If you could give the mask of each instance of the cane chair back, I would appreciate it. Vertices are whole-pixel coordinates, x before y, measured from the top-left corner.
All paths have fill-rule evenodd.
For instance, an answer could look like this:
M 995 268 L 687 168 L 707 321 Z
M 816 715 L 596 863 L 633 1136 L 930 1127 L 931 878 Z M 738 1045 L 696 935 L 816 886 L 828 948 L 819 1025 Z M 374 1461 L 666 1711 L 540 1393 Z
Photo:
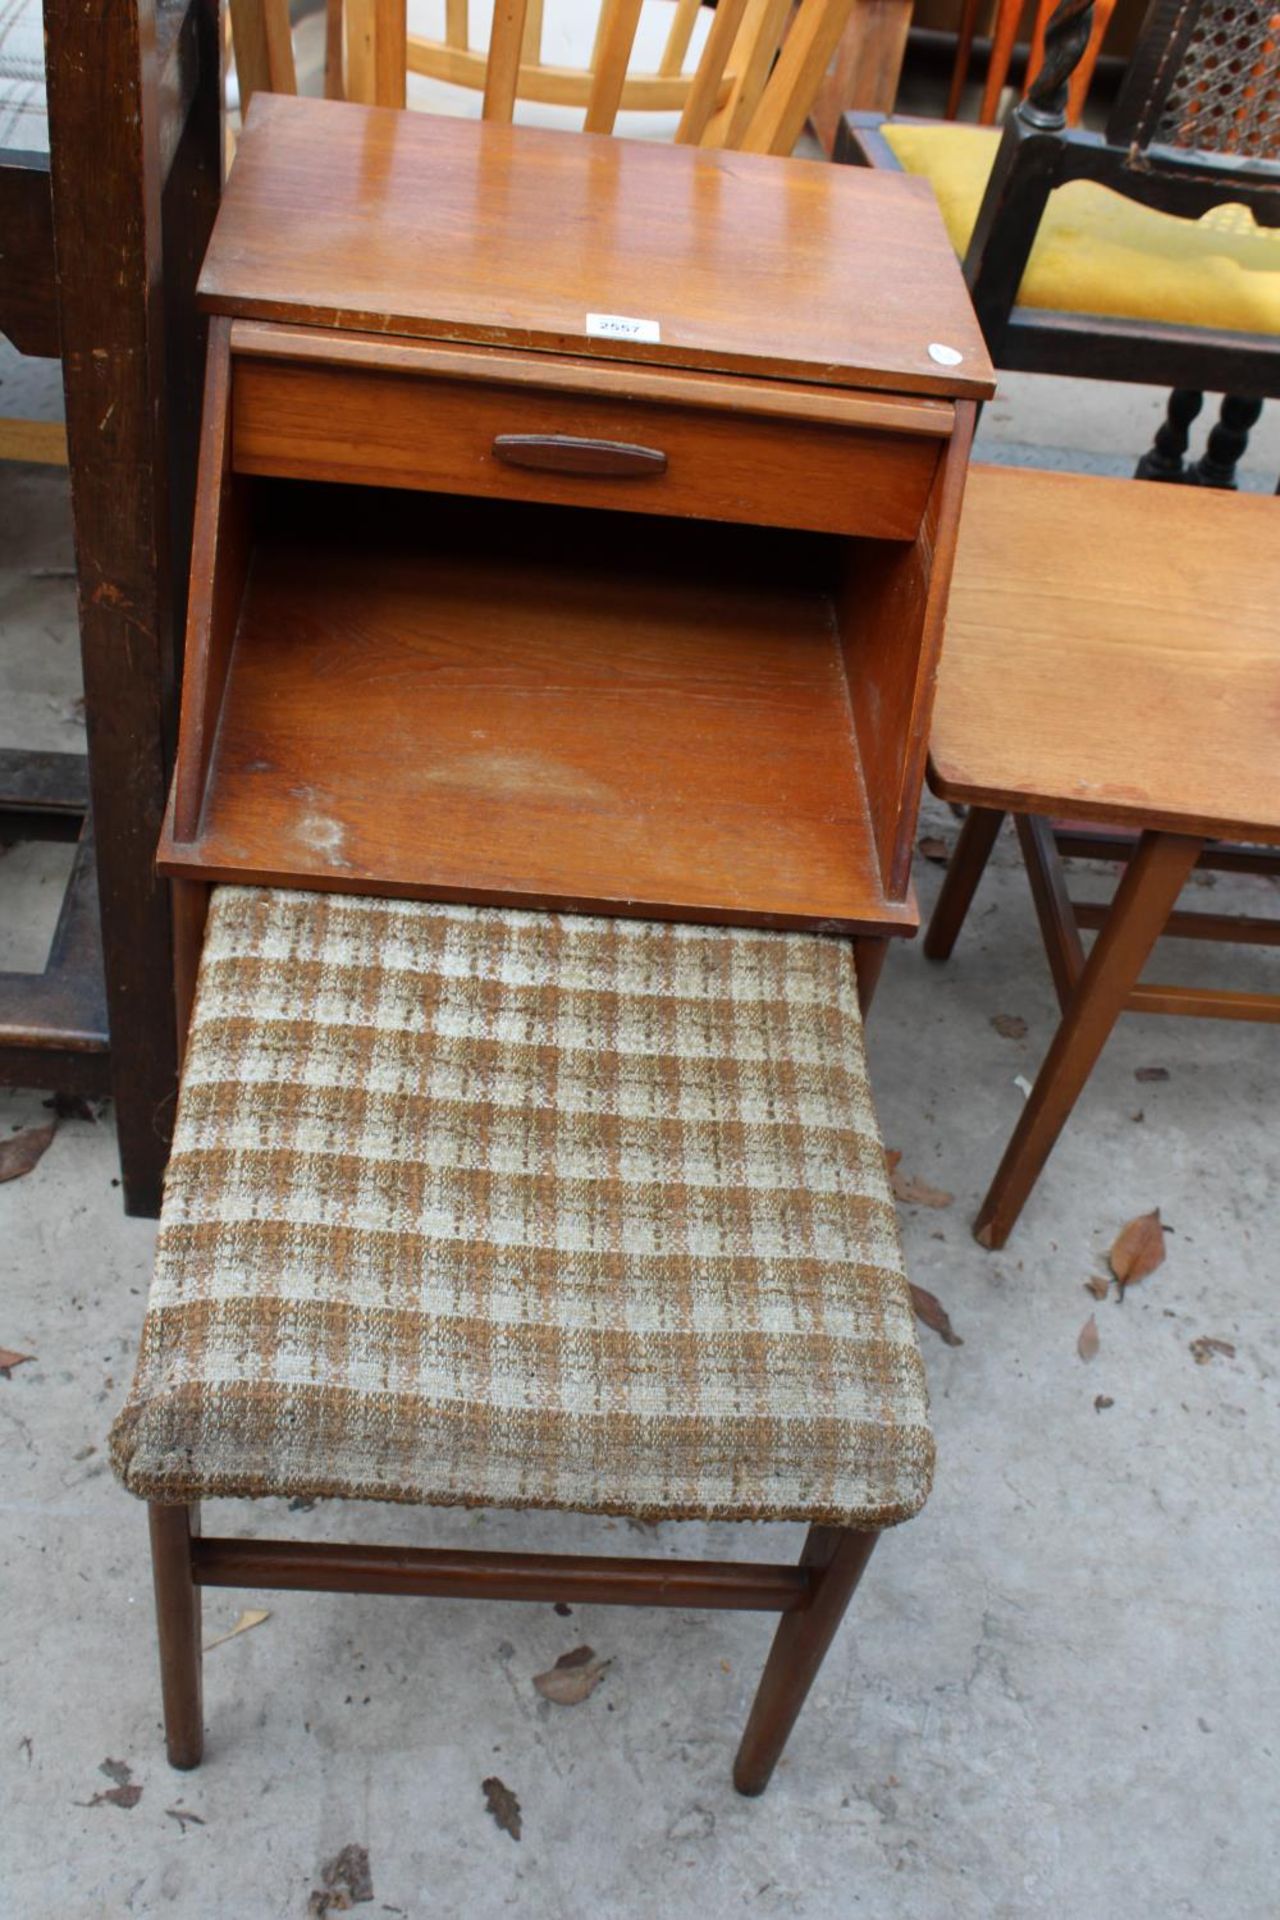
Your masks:
M 1280 16 L 1271 0 L 1155 0 L 1107 129 L 1107 144 L 1171 166 L 1202 164 L 1206 156 L 1229 157 L 1262 184 L 1280 185 Z
M 549 56 L 565 51 L 545 0 L 493 0 L 491 17 L 487 0 L 443 0 L 443 37 L 413 33 L 405 0 L 329 0 L 325 91 L 370 104 L 406 106 L 406 75 L 415 75 L 477 92 L 484 119 L 510 123 L 518 102 L 579 111 L 584 132 L 614 133 L 619 113 L 675 117 L 675 141 L 764 153 L 789 154 L 796 142 L 856 0 L 721 0 L 707 23 L 699 0 L 601 0 L 592 46 L 582 65 L 567 65 Z M 295 93 L 297 82 L 287 0 L 230 0 L 242 108 L 257 88 Z M 473 32 L 488 37 L 483 47 L 471 45 Z M 635 70 L 640 56 L 652 62 L 646 70 Z

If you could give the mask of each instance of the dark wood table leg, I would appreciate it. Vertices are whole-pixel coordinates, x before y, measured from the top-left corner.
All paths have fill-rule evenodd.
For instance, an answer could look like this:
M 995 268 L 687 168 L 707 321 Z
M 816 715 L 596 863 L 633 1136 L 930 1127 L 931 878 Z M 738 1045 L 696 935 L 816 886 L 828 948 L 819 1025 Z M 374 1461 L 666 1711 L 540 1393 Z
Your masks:
M 764 1792 L 878 1539 L 878 1533 L 831 1527 L 811 1527 L 799 1564 L 822 1571 L 809 1607 L 786 1615 L 778 1627 L 734 1765 L 734 1785 L 741 1794 L 755 1796 Z
M 923 950 L 927 958 L 938 960 L 949 958 L 1005 818 L 1004 811 L 971 806 L 960 831 L 923 943 Z
M 1143 966 L 1199 856 L 1202 841 L 1162 832 L 1145 832 L 1127 868 L 1107 918 L 1065 1008 L 1062 1020 L 974 1225 L 975 1239 L 988 1248 L 1002 1248 L 1140 975 Z
M 172 758 L 199 384 L 205 335 L 194 311 L 194 283 L 221 187 L 217 0 L 193 0 L 157 13 L 156 0 L 131 0 L 112 8 L 45 0 L 54 229 L 89 752 L 113 1078 L 125 1204 L 130 1212 L 157 1213 L 176 1093 L 171 943 L 168 888 L 155 874 L 154 858 Z M 183 75 L 196 75 L 187 111 Z

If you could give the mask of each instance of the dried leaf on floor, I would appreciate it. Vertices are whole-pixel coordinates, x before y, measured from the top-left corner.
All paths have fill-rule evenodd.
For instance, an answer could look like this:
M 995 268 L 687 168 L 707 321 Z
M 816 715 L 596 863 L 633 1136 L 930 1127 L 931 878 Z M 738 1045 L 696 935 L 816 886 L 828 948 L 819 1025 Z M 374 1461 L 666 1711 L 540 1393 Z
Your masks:
M 591 1696 L 612 1661 L 598 1657 L 590 1646 L 582 1645 L 559 1658 L 553 1668 L 533 1677 L 533 1686 L 545 1698 L 557 1704 L 569 1706 L 579 1704 Z
M 188 1825 L 198 1825 L 202 1826 L 206 1824 L 205 1818 L 183 1808 L 175 1806 L 164 1810 L 167 1817 L 174 1819 L 179 1825 L 184 1834 Z
M 93 1808 L 108 1804 L 127 1810 L 134 1808 L 142 1797 L 143 1787 L 133 1782 L 131 1768 L 127 1763 L 107 1757 L 98 1770 L 115 1784 L 109 1789 L 98 1791 L 87 1801 L 74 1803 L 82 1807 Z
M 932 1330 L 938 1333 L 944 1344 L 955 1347 L 964 1344 L 963 1339 L 955 1333 L 948 1314 L 935 1294 L 910 1282 L 909 1288 L 913 1309 L 918 1319 Z
M 1090 1276 L 1084 1283 L 1085 1288 L 1096 1300 L 1103 1300 L 1108 1296 L 1111 1284 L 1110 1279 L 1097 1276 Z
M 1135 1079 L 1139 1082 L 1144 1084 L 1165 1082 L 1170 1079 L 1170 1071 L 1164 1066 L 1147 1066 L 1135 1070 Z
M 56 1122 L 43 1126 L 24 1130 L 0 1142 L 0 1184 L 26 1175 L 35 1167 L 51 1143 L 56 1132 Z
M 7 1379 L 11 1378 L 12 1369 L 34 1360 L 36 1356 L 15 1351 L 0 1347 L 0 1377 Z
M 950 859 L 950 851 L 947 842 L 939 836 L 922 836 L 918 842 L 918 850 L 926 861 L 945 866 Z
M 1107 1395 L 1099 1394 L 1095 1397 L 1094 1404 L 1094 1410 L 1100 1412 L 1109 1409 L 1115 1405 L 1114 1398 Z
M 1216 1353 L 1229 1358 L 1235 1358 L 1236 1349 L 1233 1343 L 1210 1336 L 1200 1336 L 1188 1343 L 1197 1365 L 1208 1365 Z
M 522 1820 L 520 1804 L 517 1796 L 496 1776 L 491 1776 L 482 1781 L 482 1789 L 485 1795 L 486 1807 L 498 1826 L 515 1841 L 520 1841 L 522 1832 Z
M 323 1866 L 321 1872 L 322 1886 L 311 1893 L 307 1909 L 309 1920 L 324 1920 L 329 1914 L 349 1911 L 352 1907 L 372 1901 L 374 1896 L 367 1848 L 350 1843 Z
M 1002 1037 L 1017 1039 L 1024 1038 L 1028 1030 L 1026 1020 L 1022 1016 L 1006 1014 L 997 1014 L 991 1018 L 990 1024 Z
M 1161 1265 L 1165 1258 L 1165 1243 L 1159 1208 L 1127 1222 L 1110 1250 L 1109 1263 L 1123 1295 L 1124 1288 L 1143 1279 Z
M 1077 1341 L 1078 1356 L 1085 1362 L 1091 1361 L 1099 1351 L 1100 1339 L 1095 1316 L 1091 1314 L 1081 1329 Z
M 938 1209 L 950 1206 L 954 1199 L 954 1194 L 933 1186 L 919 1176 L 905 1174 L 896 1160 L 890 1167 L 890 1183 L 894 1196 L 900 1203 Z
M 233 1627 L 205 1643 L 203 1649 L 205 1653 L 258 1626 L 271 1617 L 268 1609 L 245 1609 L 240 1615 Z

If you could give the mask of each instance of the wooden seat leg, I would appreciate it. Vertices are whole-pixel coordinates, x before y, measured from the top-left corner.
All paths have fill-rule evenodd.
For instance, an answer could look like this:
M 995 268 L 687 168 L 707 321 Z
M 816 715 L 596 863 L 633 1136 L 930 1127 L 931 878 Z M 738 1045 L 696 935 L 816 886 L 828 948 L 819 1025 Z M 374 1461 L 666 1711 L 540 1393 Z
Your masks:
M 923 950 L 927 958 L 941 960 L 949 958 L 1005 818 L 1004 811 L 971 806 L 962 825 L 923 943 Z
M 974 1225 L 975 1239 L 991 1249 L 1002 1247 L 1137 981 L 1147 958 L 1199 856 L 1202 841 L 1172 834 L 1144 832 L 1124 875 L 1107 918 L 1065 1008 L 1059 1027 Z
M 199 1531 L 199 1506 L 149 1505 L 149 1516 L 167 1755 L 171 1765 L 184 1770 L 198 1766 L 203 1749 L 201 1611 L 201 1593 L 192 1576 L 191 1538 Z
M 854 939 L 853 946 L 860 1012 L 865 1020 L 869 1013 L 890 944 L 886 937 L 861 936 Z
M 741 1794 L 754 1797 L 764 1792 L 879 1536 L 842 1527 L 811 1527 L 799 1564 L 819 1572 L 815 1592 L 808 1608 L 786 1614 L 778 1627 L 734 1764 L 734 1785 Z

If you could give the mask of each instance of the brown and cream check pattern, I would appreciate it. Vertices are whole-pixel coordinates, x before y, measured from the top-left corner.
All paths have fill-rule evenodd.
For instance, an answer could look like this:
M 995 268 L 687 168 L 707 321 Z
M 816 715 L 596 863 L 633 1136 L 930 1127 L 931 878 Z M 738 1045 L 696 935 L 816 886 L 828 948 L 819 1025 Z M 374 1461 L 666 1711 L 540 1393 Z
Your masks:
M 111 1437 L 115 1466 L 132 1492 L 164 1502 L 222 1495 L 338 1496 L 668 1517 L 795 1518 L 878 1528 L 907 1518 L 925 1501 L 934 1463 L 924 1381 L 865 1063 L 851 947 L 815 936 L 224 887 L 214 890 L 137 1380 Z

